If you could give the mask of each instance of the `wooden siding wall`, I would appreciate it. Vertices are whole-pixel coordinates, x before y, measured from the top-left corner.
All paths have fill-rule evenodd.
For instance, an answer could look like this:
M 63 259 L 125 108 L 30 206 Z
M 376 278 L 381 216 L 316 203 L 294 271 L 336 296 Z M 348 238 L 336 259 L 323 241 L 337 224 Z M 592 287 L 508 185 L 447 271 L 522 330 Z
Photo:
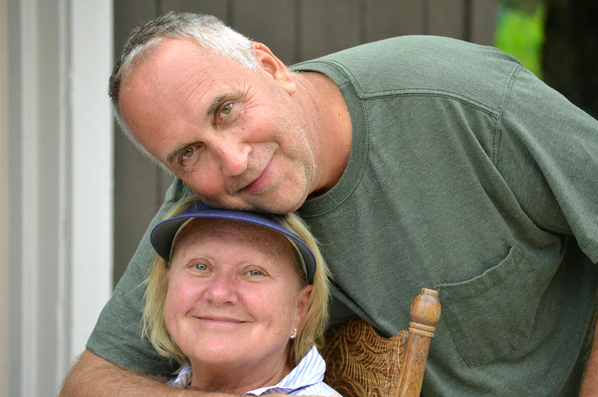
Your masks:
M 115 60 L 130 31 L 140 23 L 171 10 L 211 14 L 218 17 L 237 30 L 254 40 L 265 43 L 284 63 L 291 64 L 364 43 L 400 35 L 423 34 L 447 36 L 486 45 L 492 45 L 495 22 L 495 1 L 491 0 L 114 0 Z M 116 284 L 126 267 L 148 225 L 161 203 L 172 178 L 141 155 L 116 127 L 115 136 L 115 186 L 114 279 Z

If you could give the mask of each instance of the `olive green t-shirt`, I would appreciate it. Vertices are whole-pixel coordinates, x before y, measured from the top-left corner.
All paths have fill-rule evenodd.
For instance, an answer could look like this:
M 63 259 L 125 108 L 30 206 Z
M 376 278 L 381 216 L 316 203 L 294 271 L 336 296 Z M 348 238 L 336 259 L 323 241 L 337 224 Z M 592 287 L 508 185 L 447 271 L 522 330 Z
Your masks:
M 430 350 L 422 393 L 431 396 L 571 396 L 578 392 L 593 319 L 598 271 L 598 123 L 536 78 L 514 59 L 497 50 L 446 38 L 409 36 L 368 44 L 293 66 L 294 71 L 316 71 L 326 74 L 339 86 L 352 116 L 353 138 L 350 161 L 339 183 L 324 195 L 307 201 L 299 211 L 317 237 L 334 276 L 332 322 L 340 322 L 357 313 L 389 337 L 408 327 L 410 303 L 422 287 L 438 289 L 443 311 Z M 98 322 L 87 347 L 95 353 L 122 366 L 168 375 L 177 364 L 166 362 L 138 337 L 143 301 L 143 282 L 153 254 L 147 233 L 175 201 L 191 192 L 182 182 L 176 180 Z

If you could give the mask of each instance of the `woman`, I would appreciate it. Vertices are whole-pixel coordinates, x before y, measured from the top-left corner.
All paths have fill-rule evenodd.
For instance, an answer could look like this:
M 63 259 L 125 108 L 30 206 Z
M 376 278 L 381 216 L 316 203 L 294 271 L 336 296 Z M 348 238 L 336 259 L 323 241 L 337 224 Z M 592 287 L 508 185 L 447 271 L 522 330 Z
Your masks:
M 160 354 L 185 364 L 176 378 L 170 382 L 174 386 L 232 393 L 258 395 L 274 393 L 327 396 L 337 393 L 322 381 L 325 365 L 315 346 L 321 345 L 328 316 L 327 308 L 329 296 L 327 268 L 313 238 L 303 223 L 296 215 L 276 216 L 215 209 L 196 200 L 178 205 L 169 216 L 152 231 L 151 242 L 157 252 L 148 281 L 144 314 L 144 333 Z

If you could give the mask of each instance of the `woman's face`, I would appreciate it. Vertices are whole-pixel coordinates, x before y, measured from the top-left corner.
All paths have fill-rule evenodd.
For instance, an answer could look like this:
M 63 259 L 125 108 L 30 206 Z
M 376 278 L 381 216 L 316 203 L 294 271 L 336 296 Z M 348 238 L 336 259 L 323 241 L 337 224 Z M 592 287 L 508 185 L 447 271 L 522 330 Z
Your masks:
M 230 370 L 231 366 L 278 368 L 286 365 L 290 336 L 307 309 L 311 286 L 301 288 L 293 263 L 293 247 L 283 235 L 266 228 L 242 222 L 216 219 L 195 219 L 181 233 L 178 239 L 168 275 L 168 289 L 165 304 L 165 318 L 167 327 L 174 340 L 185 355 L 189 358 L 194 374 L 194 385 L 198 370 L 213 371 L 219 368 Z

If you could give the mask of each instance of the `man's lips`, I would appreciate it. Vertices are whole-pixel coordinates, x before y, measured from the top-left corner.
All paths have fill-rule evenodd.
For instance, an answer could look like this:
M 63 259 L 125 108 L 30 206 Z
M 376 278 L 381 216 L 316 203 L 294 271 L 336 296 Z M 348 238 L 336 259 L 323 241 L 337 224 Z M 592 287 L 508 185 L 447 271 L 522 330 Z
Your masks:
M 271 182 L 274 176 L 273 163 L 272 159 L 271 159 L 259 177 L 242 189 L 251 193 L 256 193 L 261 191 L 265 189 Z

